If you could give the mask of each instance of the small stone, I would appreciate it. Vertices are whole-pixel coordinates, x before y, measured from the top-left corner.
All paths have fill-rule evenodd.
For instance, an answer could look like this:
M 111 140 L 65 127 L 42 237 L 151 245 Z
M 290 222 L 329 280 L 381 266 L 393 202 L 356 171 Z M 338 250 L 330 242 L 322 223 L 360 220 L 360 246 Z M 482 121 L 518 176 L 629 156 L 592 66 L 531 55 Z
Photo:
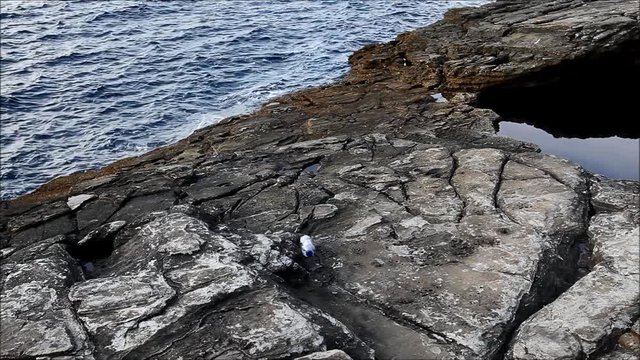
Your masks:
M 370 216 L 359 221 L 349 229 L 346 231 L 345 236 L 348 237 L 354 237 L 366 234 L 367 229 L 373 226 L 382 222 L 382 217 L 376 214 Z
M 382 260 L 378 258 L 375 258 L 372 262 L 372 264 L 376 267 L 380 267 L 384 266 L 385 262 Z
M 75 210 L 80 207 L 83 203 L 96 197 L 96 195 L 92 194 L 83 194 L 74 196 L 68 198 L 67 203 L 68 207 L 72 210 Z
M 451 99 L 452 104 L 453 103 L 462 104 L 475 104 L 477 100 L 477 95 L 473 93 L 456 93 Z
M 400 225 L 406 228 L 417 227 L 417 228 L 421 228 L 428 224 L 428 222 L 424 220 L 421 216 L 417 216 L 404 220 L 400 223 Z
M 330 218 L 334 216 L 337 212 L 338 210 L 337 206 L 336 206 L 332 204 L 319 204 L 314 207 L 313 214 L 313 218 L 314 220 L 318 220 Z
M 7 248 L 0 249 L 0 258 L 5 258 L 12 254 L 16 249 L 17 248 L 9 247 Z
M 172 255 L 189 255 L 199 251 L 204 243 L 204 241 L 198 234 L 185 232 L 181 231 L 182 232 L 170 232 L 171 236 L 169 241 L 159 246 L 158 251 Z
M 632 331 L 630 331 L 620 336 L 618 340 L 618 344 L 623 348 L 635 352 L 640 352 L 640 335 L 639 335 Z
M 276 176 L 276 172 L 273 170 L 269 169 L 265 169 L 257 172 L 255 175 L 259 180 L 263 180 L 271 178 Z
M 169 211 L 171 213 L 181 213 L 187 215 L 192 215 L 196 213 L 196 210 L 194 206 L 189 204 L 182 204 L 178 205 L 170 206 Z
M 338 170 L 338 175 L 342 175 L 352 171 L 358 170 L 363 168 L 364 166 L 361 164 L 354 164 L 356 165 L 352 165 L 346 166 Z
M 384 134 L 377 133 L 373 133 L 365 137 L 367 140 L 372 141 L 376 143 L 383 143 L 387 142 L 387 136 Z
M 288 176 L 281 176 L 276 179 L 276 184 L 279 186 L 284 186 L 292 183 L 293 182 L 293 178 Z
M 431 97 L 435 99 L 435 102 L 441 103 L 445 103 L 449 101 L 440 93 L 435 93 L 437 94 L 432 94 Z
M 417 143 L 413 141 L 409 140 L 401 139 L 393 139 L 391 142 L 391 144 L 395 147 L 400 148 L 411 147 L 416 145 Z

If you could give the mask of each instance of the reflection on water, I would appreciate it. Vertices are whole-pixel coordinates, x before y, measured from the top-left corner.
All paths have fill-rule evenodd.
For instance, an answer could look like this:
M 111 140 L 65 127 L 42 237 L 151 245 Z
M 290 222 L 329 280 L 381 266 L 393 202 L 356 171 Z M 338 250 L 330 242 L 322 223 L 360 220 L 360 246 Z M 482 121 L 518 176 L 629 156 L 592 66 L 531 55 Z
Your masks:
M 542 130 L 526 124 L 503 121 L 499 123 L 499 135 L 537 144 L 544 153 L 557 155 L 573 161 L 592 173 L 601 174 L 614 179 L 640 180 L 640 139 L 621 138 L 616 136 L 603 138 L 557 138 Z

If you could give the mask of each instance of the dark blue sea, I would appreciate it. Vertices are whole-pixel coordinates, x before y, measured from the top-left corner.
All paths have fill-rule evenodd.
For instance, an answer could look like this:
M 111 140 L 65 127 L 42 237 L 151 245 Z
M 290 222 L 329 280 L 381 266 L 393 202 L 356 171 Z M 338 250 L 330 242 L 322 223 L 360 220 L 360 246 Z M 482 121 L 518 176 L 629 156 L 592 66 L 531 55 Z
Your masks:
M 0 4 L 1 54 L 1 198 L 11 198 L 34 189 L 56 176 L 99 167 L 126 156 L 142 153 L 185 137 L 197 128 L 212 124 L 228 116 L 249 112 L 270 97 L 337 79 L 348 70 L 347 56 L 366 44 L 391 40 L 396 34 L 437 21 L 449 7 L 480 5 L 488 0 L 470 0 L 254 1 L 235 0 L 171 1 L 116 0 L 102 1 L 2 0 Z

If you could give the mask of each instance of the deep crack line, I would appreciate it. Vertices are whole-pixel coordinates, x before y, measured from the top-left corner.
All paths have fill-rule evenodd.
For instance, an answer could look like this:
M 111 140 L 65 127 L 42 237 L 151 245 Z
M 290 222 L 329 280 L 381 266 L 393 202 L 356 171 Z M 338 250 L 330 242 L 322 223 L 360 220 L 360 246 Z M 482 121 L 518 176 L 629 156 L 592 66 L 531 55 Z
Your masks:
M 345 177 L 339 177 L 340 180 L 347 184 L 349 184 L 366 190 L 375 192 L 383 196 L 392 202 L 402 207 L 405 212 L 412 216 L 417 216 L 419 215 L 416 211 L 412 210 L 405 204 L 406 200 L 400 202 L 394 199 L 386 192 L 389 186 L 393 186 L 397 184 L 389 185 L 383 190 L 377 190 L 352 180 Z M 398 185 L 404 187 L 404 183 L 400 182 Z
M 334 283 L 331 286 L 347 297 L 340 302 L 357 304 L 370 310 L 374 310 L 381 313 L 383 317 L 399 325 L 425 335 L 441 344 L 454 344 L 470 350 L 467 346 L 461 344 L 442 333 L 410 318 L 403 316 L 400 311 L 376 302 L 370 299 L 357 295 L 343 286 Z M 350 323 L 340 319 L 342 317 L 336 315 L 333 311 L 327 309 L 320 305 L 318 305 L 306 298 L 298 297 L 312 306 L 325 312 L 344 324 Z
M 467 204 L 464 198 L 462 198 L 457 189 L 454 185 L 453 179 L 459 166 L 458 159 L 452 151 L 449 155 L 452 159 L 452 167 L 448 181 L 449 186 L 453 189 L 455 195 L 462 203 L 462 208 L 456 218 L 456 223 L 460 223 L 464 216 L 465 216 Z
M 508 156 L 504 156 L 506 157 L 503 159 L 499 168 L 497 180 L 492 195 L 494 208 L 497 210 L 501 210 L 500 209 L 498 202 L 498 194 L 501 188 L 503 180 L 504 168 L 505 170 L 506 165 L 510 159 Z
M 294 193 L 294 197 L 295 201 L 293 209 L 282 216 L 275 221 L 282 221 L 288 217 L 292 215 L 299 214 L 301 200 L 299 191 L 295 186 L 293 187 Z M 312 215 L 314 211 L 312 211 L 311 214 Z
M 493 199 L 493 205 L 497 212 L 503 215 L 510 221 L 516 224 L 521 225 L 519 221 L 518 221 L 510 214 L 506 210 L 501 207 L 499 203 L 498 196 L 504 180 L 504 171 L 507 164 L 511 160 L 509 156 L 505 156 L 501 164 L 498 172 L 498 176 L 494 190 L 492 195 Z
M 232 196 L 249 187 L 257 183 L 265 181 L 271 178 L 271 177 L 260 180 L 261 179 L 253 179 L 246 183 L 240 185 L 222 193 L 216 195 L 204 197 L 202 198 L 196 199 L 195 198 L 191 205 L 197 206 L 205 202 L 206 202 Z
M 515 162 L 521 165 L 529 167 L 540 171 L 554 180 L 575 192 L 579 195 L 581 195 L 577 190 L 572 187 L 556 175 L 549 171 L 540 167 L 532 166 L 534 165 L 530 164 L 520 161 L 516 160 L 512 160 Z
M 433 329 L 409 317 L 405 316 L 398 310 L 377 303 L 367 298 L 363 298 L 353 293 L 342 286 L 334 285 L 354 299 L 359 303 L 369 308 L 380 311 L 383 315 L 383 316 L 400 325 L 424 334 L 440 343 L 447 344 L 454 344 L 469 350 L 473 350 L 449 337 L 443 333 Z
M 261 187 L 255 193 L 251 194 L 246 198 L 239 198 L 229 210 L 226 214 L 227 217 L 230 218 L 232 217 L 234 212 L 239 209 L 261 193 L 265 190 L 269 188 L 275 184 L 269 182 L 270 178 L 263 181 L 259 181 L 252 184 L 240 190 L 240 191 L 248 188 L 249 186 L 260 183 Z M 234 195 L 239 193 L 239 191 L 234 194 Z

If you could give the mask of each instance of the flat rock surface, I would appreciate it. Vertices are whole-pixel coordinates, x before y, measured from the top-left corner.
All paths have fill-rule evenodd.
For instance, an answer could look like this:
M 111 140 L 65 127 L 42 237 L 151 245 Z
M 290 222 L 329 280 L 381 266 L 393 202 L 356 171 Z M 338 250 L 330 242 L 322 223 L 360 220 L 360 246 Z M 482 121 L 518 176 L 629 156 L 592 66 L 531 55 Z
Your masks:
M 62 357 L 108 359 L 248 359 L 271 358 L 329 359 L 449 359 L 492 358 L 531 359 L 633 356 L 633 325 L 639 318 L 638 184 L 591 175 L 569 161 L 540 153 L 536 146 L 495 135 L 496 112 L 473 106 L 477 91 L 587 56 L 599 56 L 639 39 L 637 1 L 555 1 L 500 1 L 480 8 L 450 11 L 441 23 L 403 35 L 392 43 L 367 47 L 351 56 L 352 73 L 334 84 L 285 95 L 252 114 L 228 119 L 221 124 L 202 129 L 176 144 L 93 171 L 55 179 L 33 193 L 0 204 L 2 259 L 1 358 Z M 303 257 L 299 241 L 302 234 L 314 238 L 315 257 Z M 447 90 L 449 101 L 437 102 L 430 94 Z

